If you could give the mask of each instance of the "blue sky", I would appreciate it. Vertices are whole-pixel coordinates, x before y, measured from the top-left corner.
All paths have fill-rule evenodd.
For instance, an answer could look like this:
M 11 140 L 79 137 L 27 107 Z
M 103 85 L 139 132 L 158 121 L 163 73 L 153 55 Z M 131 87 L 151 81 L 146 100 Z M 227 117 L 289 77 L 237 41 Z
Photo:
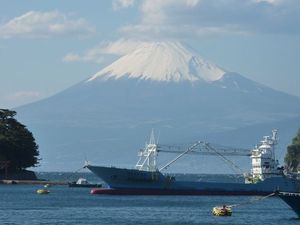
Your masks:
M 127 51 L 139 41 L 179 40 L 198 51 L 203 57 L 230 71 L 235 71 L 249 78 L 274 88 L 300 97 L 300 0 L 294 0 L 116 0 L 91 1 L 75 0 L 66 0 L 62 1 L 48 0 L 13 0 L 9 1 L 1 1 L 0 14 L 0 108 L 11 108 L 50 96 L 73 85 L 91 76 Z

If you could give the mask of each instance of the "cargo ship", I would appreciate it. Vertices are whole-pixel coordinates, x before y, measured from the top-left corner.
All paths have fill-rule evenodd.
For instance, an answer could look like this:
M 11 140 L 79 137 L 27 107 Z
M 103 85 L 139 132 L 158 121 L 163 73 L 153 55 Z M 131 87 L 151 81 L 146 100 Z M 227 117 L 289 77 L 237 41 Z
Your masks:
M 300 181 L 289 177 L 285 176 L 283 167 L 279 167 L 278 160 L 275 159 L 275 147 L 278 143 L 277 130 L 272 130 L 272 136 L 265 136 L 259 145 L 246 153 L 250 156 L 252 163 L 252 168 L 250 173 L 244 175 L 244 181 L 239 183 L 235 182 L 220 182 L 189 180 L 177 180 L 175 176 L 163 173 L 164 170 L 181 158 L 185 154 L 200 152 L 205 153 L 212 153 L 220 156 L 224 159 L 230 162 L 230 160 L 224 156 L 226 154 L 221 150 L 213 147 L 208 143 L 202 141 L 198 141 L 191 145 L 171 161 L 158 169 L 157 162 L 158 152 L 161 151 L 154 138 L 153 131 L 149 142 L 139 153 L 139 160 L 134 169 L 110 167 L 104 166 L 97 166 L 87 163 L 86 167 L 105 182 L 108 186 L 108 188 L 91 189 L 91 194 L 98 194 L 135 195 L 267 195 L 277 190 L 288 192 L 299 192 L 300 186 Z M 233 152 L 237 152 L 235 149 Z

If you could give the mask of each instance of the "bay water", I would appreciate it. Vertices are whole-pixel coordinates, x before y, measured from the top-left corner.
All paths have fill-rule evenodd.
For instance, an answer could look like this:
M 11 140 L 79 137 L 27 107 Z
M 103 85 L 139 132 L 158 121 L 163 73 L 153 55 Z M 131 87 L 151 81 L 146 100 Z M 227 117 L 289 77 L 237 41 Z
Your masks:
M 153 224 L 158 225 L 171 224 L 185 225 L 202 224 L 259 225 L 276 225 L 281 224 L 285 225 L 300 224 L 300 221 L 292 210 L 280 199 L 276 197 L 272 197 L 250 204 L 246 204 L 233 208 L 233 213 L 231 217 L 218 217 L 212 216 L 211 211 L 213 207 L 217 205 L 246 203 L 253 200 L 258 197 L 252 196 L 128 196 L 94 195 L 90 195 L 90 188 L 70 188 L 66 186 L 53 186 L 49 188 L 51 194 L 45 195 L 40 195 L 36 194 L 36 190 L 43 187 L 40 185 L 19 185 L 0 185 L 0 224 L 10 225 L 61 224 L 71 225 L 78 224 L 96 224 L 111 225 L 120 224 L 125 225 L 134 224 Z M 58 173 L 62 176 L 66 177 L 67 175 L 63 173 Z

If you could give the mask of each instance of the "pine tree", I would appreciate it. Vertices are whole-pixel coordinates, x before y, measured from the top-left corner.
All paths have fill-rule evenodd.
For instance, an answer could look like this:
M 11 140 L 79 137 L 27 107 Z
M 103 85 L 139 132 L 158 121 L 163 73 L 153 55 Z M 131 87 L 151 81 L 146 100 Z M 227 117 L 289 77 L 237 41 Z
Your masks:
M 299 129 L 296 137 L 293 138 L 292 144 L 288 146 L 287 151 L 287 153 L 284 160 L 288 170 L 293 172 L 297 172 L 300 166 L 300 129 Z
M 10 172 L 16 171 L 20 171 L 26 168 L 31 167 L 37 166 L 39 160 L 38 158 L 39 154 L 38 147 L 32 134 L 26 127 L 15 119 L 16 112 L 10 110 L 4 109 L 0 109 L 0 161 L 9 161 L 9 165 L 8 168 Z

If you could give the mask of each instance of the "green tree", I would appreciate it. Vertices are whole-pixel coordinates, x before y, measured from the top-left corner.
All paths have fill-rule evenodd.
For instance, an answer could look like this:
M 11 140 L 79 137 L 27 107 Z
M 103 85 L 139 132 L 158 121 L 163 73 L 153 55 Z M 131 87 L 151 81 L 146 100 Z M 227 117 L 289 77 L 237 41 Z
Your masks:
M 9 161 L 9 166 L 8 168 L 10 172 L 22 170 L 29 167 L 34 167 L 38 165 L 38 158 L 39 154 L 38 147 L 32 134 L 26 127 L 15 119 L 16 112 L 10 110 L 4 109 L 0 109 L 0 161 Z
M 293 138 L 292 143 L 292 144 L 288 146 L 287 151 L 287 153 L 284 160 L 288 170 L 296 173 L 300 166 L 300 129 L 299 129 L 296 137 Z

